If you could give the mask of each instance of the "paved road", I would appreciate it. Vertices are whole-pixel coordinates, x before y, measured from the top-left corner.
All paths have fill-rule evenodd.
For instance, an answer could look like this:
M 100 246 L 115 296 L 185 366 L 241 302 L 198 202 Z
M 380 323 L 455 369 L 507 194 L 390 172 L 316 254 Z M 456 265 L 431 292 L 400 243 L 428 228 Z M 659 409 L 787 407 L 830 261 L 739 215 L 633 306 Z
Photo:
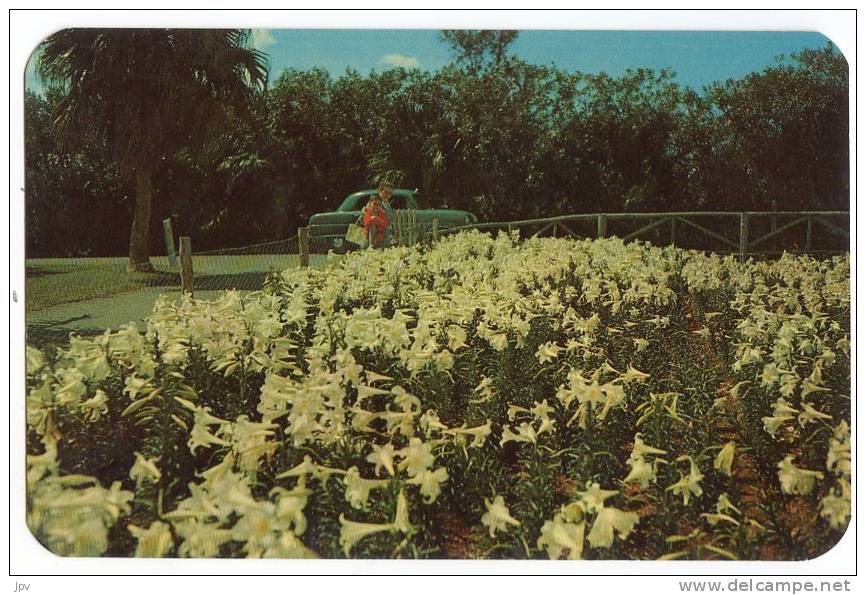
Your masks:
M 142 329 L 146 328 L 143 319 L 151 314 L 157 297 L 163 293 L 174 299 L 180 298 L 180 289 L 176 285 L 146 288 L 87 301 L 62 304 L 28 313 L 25 317 L 28 340 L 36 342 L 43 340 L 64 340 L 72 331 L 81 334 L 98 334 L 109 328 L 114 329 L 133 321 Z M 297 266 L 297 255 L 271 255 L 252 254 L 248 255 L 207 255 L 195 256 L 195 298 L 214 299 L 227 289 L 238 289 L 245 293 L 252 290 L 260 289 L 268 272 Z M 35 259 L 27 262 L 30 267 L 51 266 L 58 268 L 77 265 L 75 259 Z M 124 268 L 126 260 L 122 258 L 82 259 L 80 266 L 102 266 Z M 310 257 L 310 267 L 324 267 L 328 261 L 325 255 L 315 254 Z
M 65 338 L 72 331 L 82 334 L 97 334 L 109 328 L 114 329 L 134 321 L 142 331 L 145 327 L 144 319 L 151 314 L 157 298 L 162 292 L 174 299 L 179 298 L 181 290 L 161 287 L 154 287 L 83 302 L 62 304 L 27 314 L 25 318 L 28 336 L 52 338 Z M 223 291 L 196 291 L 195 297 L 202 299 L 213 299 L 220 295 Z

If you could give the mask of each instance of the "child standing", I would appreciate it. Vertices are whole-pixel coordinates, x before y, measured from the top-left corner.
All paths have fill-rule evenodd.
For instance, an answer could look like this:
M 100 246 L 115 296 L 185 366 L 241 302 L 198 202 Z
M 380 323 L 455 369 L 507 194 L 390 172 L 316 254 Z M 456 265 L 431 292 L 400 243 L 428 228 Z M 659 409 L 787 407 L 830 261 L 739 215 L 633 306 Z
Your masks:
M 362 211 L 361 216 L 363 226 L 371 247 L 376 248 L 384 247 L 386 244 L 386 232 L 390 223 L 387 211 L 383 204 L 382 197 L 378 194 L 371 196 L 367 204 Z

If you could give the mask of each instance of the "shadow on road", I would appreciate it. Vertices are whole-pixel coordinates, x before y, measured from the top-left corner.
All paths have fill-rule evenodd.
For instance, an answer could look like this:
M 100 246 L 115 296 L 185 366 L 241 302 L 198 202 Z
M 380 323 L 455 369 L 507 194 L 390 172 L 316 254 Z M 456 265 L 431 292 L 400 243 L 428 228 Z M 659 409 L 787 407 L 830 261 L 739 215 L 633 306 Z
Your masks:
M 261 289 L 269 273 L 262 271 L 257 271 L 253 272 L 248 272 L 229 274 L 219 274 L 195 276 L 194 285 L 194 290 L 226 290 L 235 289 L 249 291 L 253 291 Z
M 26 321 L 25 338 L 26 343 L 38 347 L 47 343 L 66 342 L 70 333 L 75 333 L 82 336 L 93 336 L 103 334 L 106 329 L 82 327 L 69 328 L 67 325 L 92 318 L 88 313 L 83 315 L 60 320 L 50 320 Z
M 144 286 L 149 287 L 179 287 L 181 283 L 180 273 L 156 270 L 154 273 L 149 273 L 143 283 Z

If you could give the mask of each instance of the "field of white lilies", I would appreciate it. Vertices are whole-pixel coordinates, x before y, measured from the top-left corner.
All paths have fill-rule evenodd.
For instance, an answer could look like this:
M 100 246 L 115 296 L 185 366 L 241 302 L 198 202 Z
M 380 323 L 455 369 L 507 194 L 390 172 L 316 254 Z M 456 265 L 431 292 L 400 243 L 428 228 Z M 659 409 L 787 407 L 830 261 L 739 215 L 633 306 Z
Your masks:
M 95 338 L 72 337 L 64 346 L 27 347 L 27 524 L 51 551 L 67 556 L 649 559 L 807 559 L 831 549 L 847 528 L 851 507 L 850 258 L 785 257 L 758 263 L 616 240 L 530 239 L 469 232 L 426 246 L 354 253 L 321 269 L 293 269 L 270 277 L 262 291 L 243 296 L 230 292 L 215 301 L 158 302 L 143 334 L 131 325 Z

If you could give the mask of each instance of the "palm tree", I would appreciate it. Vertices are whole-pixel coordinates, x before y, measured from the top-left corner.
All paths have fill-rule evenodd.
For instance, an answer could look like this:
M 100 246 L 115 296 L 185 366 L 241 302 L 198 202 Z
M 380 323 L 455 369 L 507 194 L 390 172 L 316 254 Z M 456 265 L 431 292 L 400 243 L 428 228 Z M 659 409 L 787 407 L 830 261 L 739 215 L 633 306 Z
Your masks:
M 173 155 L 180 149 L 199 150 L 206 142 L 208 136 L 236 110 L 243 110 L 256 90 L 266 88 L 268 66 L 265 54 L 249 47 L 250 31 L 240 29 L 182 30 L 178 29 L 66 29 L 51 35 L 40 45 L 38 62 L 40 74 L 45 81 L 62 87 L 66 94 L 53 117 L 63 137 L 73 148 L 84 131 L 96 131 L 105 137 L 121 170 L 135 183 L 135 203 L 131 232 L 128 270 L 151 270 L 148 245 L 153 176 L 160 161 Z

